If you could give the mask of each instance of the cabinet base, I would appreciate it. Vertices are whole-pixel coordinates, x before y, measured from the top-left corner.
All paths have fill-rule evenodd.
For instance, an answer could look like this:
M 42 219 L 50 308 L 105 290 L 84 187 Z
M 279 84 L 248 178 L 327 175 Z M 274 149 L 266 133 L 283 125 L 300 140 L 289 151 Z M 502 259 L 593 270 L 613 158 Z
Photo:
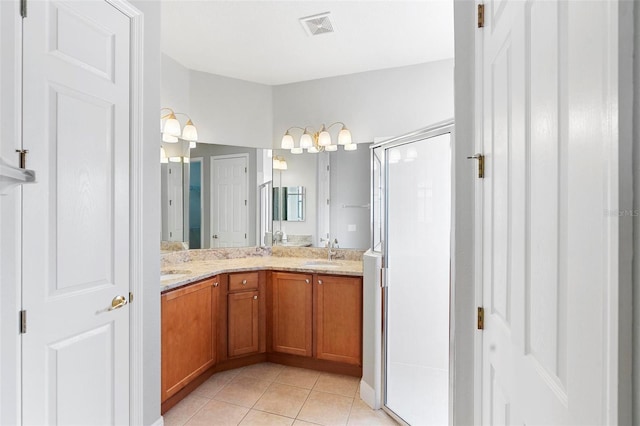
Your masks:
M 309 369 L 331 373 L 351 376 L 360 378 L 362 375 L 362 367 L 360 366 L 340 363 L 295 355 L 271 352 L 273 353 L 266 353 L 268 362 L 289 366 Z

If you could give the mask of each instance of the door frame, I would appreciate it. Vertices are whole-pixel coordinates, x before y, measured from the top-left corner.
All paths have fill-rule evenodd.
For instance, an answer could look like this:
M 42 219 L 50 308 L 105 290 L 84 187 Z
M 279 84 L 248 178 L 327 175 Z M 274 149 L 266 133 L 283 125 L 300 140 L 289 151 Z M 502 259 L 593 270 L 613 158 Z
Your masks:
M 143 13 L 126 0 L 103 0 L 130 19 L 130 191 L 130 290 L 138 300 L 144 300 L 143 252 L 144 244 L 142 231 L 144 221 L 142 195 L 144 191 L 143 158 L 144 138 L 143 130 L 144 118 L 143 99 L 144 19 Z M 0 423 L 21 424 L 21 384 L 20 379 L 21 365 L 21 336 L 16 333 L 18 315 L 12 315 L 11 311 L 21 310 L 22 282 L 19 259 L 0 268 L 3 283 L 0 313 L 3 318 L 0 334 L 0 346 L 2 361 L 0 372 L 2 377 Z M 2 60 L 2 74 L 8 76 L 1 84 L 8 84 L 12 79 L 14 90 L 3 93 L 7 103 L 16 107 L 10 111 L 3 111 L 8 133 L 14 136 L 14 142 L 0 145 L 1 153 L 7 154 L 22 147 L 21 116 L 22 102 L 20 89 L 22 85 L 22 19 L 19 12 L 19 1 L 3 2 L 0 8 L 0 19 L 9 25 L 1 25 L 0 38 L 7 40 L 12 49 L 6 60 Z M 141 304 L 132 302 L 129 306 L 130 312 L 130 424 L 143 424 L 143 314 Z M 22 224 L 21 189 L 16 189 L 6 199 L 16 198 L 14 208 L 4 210 L 1 230 L 3 238 L 2 249 L 16 253 L 22 253 L 21 232 Z M 4 371 L 15 371 L 10 377 Z
M 248 212 L 249 192 L 249 153 L 240 153 L 236 154 L 215 155 L 210 156 L 210 178 L 209 182 L 210 186 L 209 191 L 209 205 L 210 209 L 209 226 L 209 234 L 213 234 L 213 217 L 214 213 L 213 204 L 214 203 L 213 194 L 214 183 L 213 164 L 214 160 L 221 160 L 240 157 L 244 158 L 246 170 L 245 177 L 245 194 L 247 201 L 247 213 L 245 223 L 245 229 L 248 236 L 249 230 L 249 216 Z M 209 247 L 212 248 L 211 245 L 211 237 L 209 237 Z

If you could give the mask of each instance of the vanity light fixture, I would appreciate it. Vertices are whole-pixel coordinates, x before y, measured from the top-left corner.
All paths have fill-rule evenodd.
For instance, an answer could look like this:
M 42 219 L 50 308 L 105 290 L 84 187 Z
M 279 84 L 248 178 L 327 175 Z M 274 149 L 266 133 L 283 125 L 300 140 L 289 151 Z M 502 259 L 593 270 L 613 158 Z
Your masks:
M 174 112 L 171 108 L 165 108 L 161 108 L 161 129 L 163 136 L 163 142 L 172 143 L 177 143 L 179 138 L 190 142 L 190 148 L 195 148 L 198 137 L 197 130 L 188 114 L 177 112 L 179 113 Z M 175 115 L 183 115 L 187 117 L 187 122 L 182 130 L 180 123 Z M 162 115 L 162 111 L 166 111 L 170 111 L 166 114 Z M 164 120 L 164 124 L 162 124 L 162 120 Z
M 344 123 L 340 122 L 335 122 L 328 126 L 322 124 L 321 129 L 317 131 L 310 126 L 302 127 L 293 126 L 286 130 L 281 142 L 281 148 L 290 150 L 292 154 L 301 154 L 305 148 L 310 153 L 316 153 L 324 151 L 332 152 L 338 150 L 338 146 L 342 145 L 345 151 L 352 151 L 357 149 L 356 144 L 352 142 L 352 138 L 351 133 Z M 333 144 L 331 135 L 328 130 L 337 125 L 343 125 L 337 136 L 337 144 Z M 303 131 L 297 147 L 294 140 L 290 132 L 295 129 Z

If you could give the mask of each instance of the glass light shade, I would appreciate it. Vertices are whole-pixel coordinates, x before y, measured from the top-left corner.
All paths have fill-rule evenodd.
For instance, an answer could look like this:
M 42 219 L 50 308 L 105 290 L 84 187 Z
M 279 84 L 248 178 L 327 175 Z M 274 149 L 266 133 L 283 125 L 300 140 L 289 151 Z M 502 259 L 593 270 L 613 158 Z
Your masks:
M 351 143 L 350 144 L 344 145 L 344 150 L 347 151 L 353 151 L 357 150 L 357 144 Z
M 162 136 L 162 140 L 163 142 L 172 143 L 177 143 L 178 141 L 178 137 L 170 135 L 166 133 L 163 133 Z
M 287 131 L 283 137 L 282 139 L 281 146 L 282 149 L 290 149 L 294 148 L 294 140 L 292 136 Z
M 183 163 L 190 163 L 190 158 L 188 157 L 183 157 Z
M 331 137 L 328 131 L 325 130 L 323 125 L 323 128 L 319 135 L 318 140 L 318 144 L 321 146 L 326 146 L 331 145 Z
M 293 147 L 295 148 L 291 148 L 291 153 L 294 154 L 302 154 L 303 152 L 303 148 L 299 147 Z
M 351 133 L 350 132 L 347 128 L 343 126 L 338 135 L 338 144 L 341 145 L 348 145 L 352 143 Z
M 409 148 L 407 151 L 405 162 L 409 162 L 413 161 L 417 158 L 418 154 L 415 148 Z
M 397 150 L 391 150 L 389 156 L 389 163 L 398 163 L 401 159 L 401 153 Z
M 189 141 L 197 141 L 198 139 L 198 135 L 196 127 L 195 127 L 190 119 L 189 119 L 183 129 L 182 134 L 182 139 Z
M 168 163 L 168 159 L 166 155 L 165 149 L 162 147 L 161 146 L 160 155 L 160 162 L 163 163 Z
M 326 147 L 325 145 L 325 150 L 328 152 L 338 151 L 338 145 L 327 145 Z
M 309 148 L 313 146 L 313 139 L 311 135 L 306 131 L 305 131 L 300 140 L 300 147 L 303 148 Z
M 196 141 L 190 141 L 189 146 L 190 149 L 193 149 L 197 147 L 197 145 Z
M 181 136 L 180 124 L 173 113 L 172 113 L 166 121 L 164 125 L 163 132 L 169 135 L 177 137 Z
M 182 157 L 169 157 L 169 161 L 172 162 L 178 163 L 182 161 Z
M 280 162 L 280 170 L 287 170 L 288 168 L 288 166 L 286 160 L 282 159 Z
M 307 151 L 310 153 L 318 153 L 319 151 L 316 146 L 312 146 L 310 147 L 309 147 Z
M 273 166 L 272 166 L 274 170 L 279 170 L 280 168 L 280 160 L 277 158 L 273 158 Z

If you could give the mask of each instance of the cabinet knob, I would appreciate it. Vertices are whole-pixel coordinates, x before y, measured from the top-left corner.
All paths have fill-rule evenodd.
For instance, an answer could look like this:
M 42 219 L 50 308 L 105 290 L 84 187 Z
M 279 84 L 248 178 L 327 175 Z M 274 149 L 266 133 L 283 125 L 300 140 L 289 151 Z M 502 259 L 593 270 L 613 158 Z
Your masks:
M 305 279 L 305 281 L 308 285 L 310 282 L 310 280 L 309 279 Z
M 323 282 L 320 278 L 318 281 L 319 286 L 320 285 L 324 284 L 323 283 Z
M 253 297 L 254 300 L 257 300 L 258 298 L 257 294 L 256 296 L 255 294 Z
M 219 285 L 219 283 L 218 282 L 214 282 L 213 285 L 214 287 L 218 287 Z
M 242 285 L 246 285 L 247 284 L 247 280 L 245 278 L 242 282 Z

